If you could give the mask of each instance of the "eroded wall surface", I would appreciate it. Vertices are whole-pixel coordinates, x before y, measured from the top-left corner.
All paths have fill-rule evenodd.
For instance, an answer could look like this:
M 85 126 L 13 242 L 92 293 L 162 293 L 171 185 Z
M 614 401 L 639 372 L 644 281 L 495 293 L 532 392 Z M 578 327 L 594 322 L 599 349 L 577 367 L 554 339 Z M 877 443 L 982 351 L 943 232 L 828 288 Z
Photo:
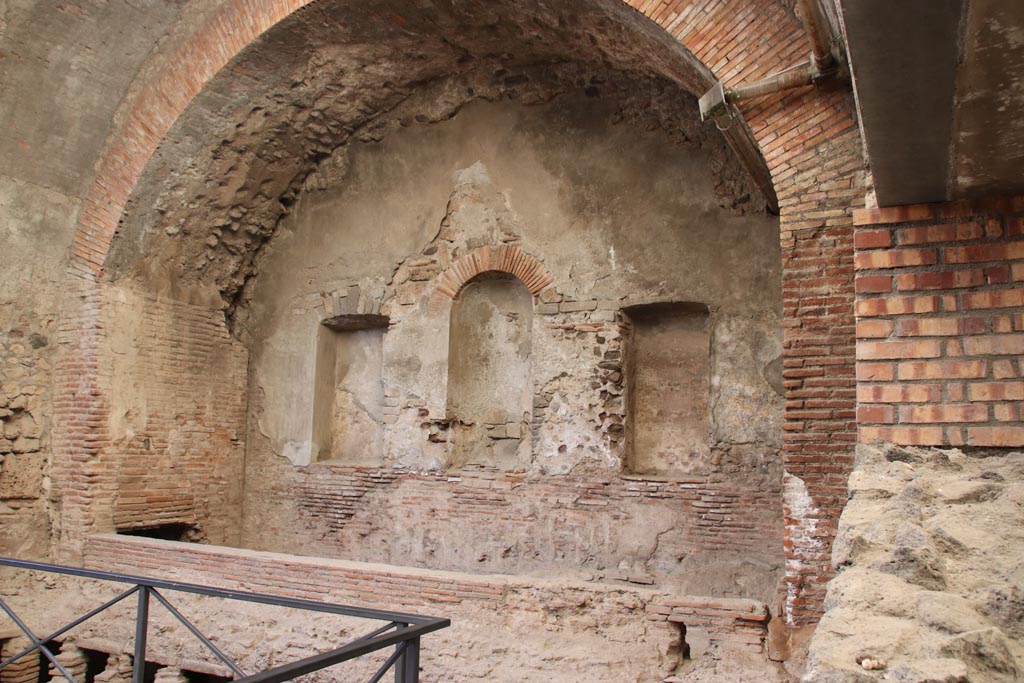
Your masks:
M 243 470 L 247 351 L 229 335 L 221 310 L 195 291 L 192 299 L 150 291 L 131 281 L 98 283 L 74 292 L 84 303 L 70 319 L 62 319 L 58 335 L 61 382 L 54 387 L 56 407 L 78 414 L 54 428 L 55 449 L 64 455 L 51 463 L 56 485 L 52 502 L 59 558 L 72 563 L 81 551 L 85 534 L 111 531 L 232 544 L 239 538 Z M 81 334 L 78 316 L 95 316 L 98 322 L 91 336 Z M 78 372 L 94 367 L 94 380 L 84 380 Z M 73 438 L 84 427 L 91 434 L 86 440 Z
M 127 533 L 159 533 L 160 527 L 178 527 L 177 533 L 193 540 L 229 544 L 238 540 L 243 474 L 246 350 L 228 335 L 220 309 L 195 301 L 181 301 L 138 292 L 127 286 L 107 286 L 103 313 L 107 332 L 102 357 L 105 368 L 105 392 L 110 398 L 105 438 L 97 455 L 105 486 L 96 486 L 96 531 L 116 530 Z
M 404 127 L 379 143 L 353 145 L 342 159 L 322 163 L 318 187 L 303 194 L 262 255 L 235 324 L 251 351 L 244 543 L 248 547 L 477 572 L 590 572 L 646 582 L 672 581 L 697 593 L 772 597 L 781 555 L 780 397 L 777 391 L 781 349 L 778 224 L 750 196 L 723 200 L 720 156 L 728 152 L 696 128 L 680 135 L 628 125 L 638 110 L 671 96 L 642 82 L 630 100 L 594 87 L 526 107 L 514 102 L 472 103 L 444 122 Z M 623 477 L 627 406 L 623 354 L 629 352 L 628 324 L 621 310 L 627 306 L 667 301 L 701 303 L 709 308 L 707 432 L 696 448 L 707 455 L 679 477 Z M 459 296 L 445 287 L 473 262 L 481 270 L 520 270 L 527 286 L 536 285 L 529 335 L 529 414 L 520 422 L 474 415 L 463 421 L 484 425 L 488 452 L 519 453 L 515 458 L 453 458 L 453 432 L 460 422 L 450 393 L 451 314 Z M 375 468 L 356 449 L 316 460 L 312 442 L 318 330 L 324 321 L 344 315 L 383 315 L 391 322 L 382 340 L 382 454 Z
M 858 448 L 857 465 L 850 479 L 851 499 L 841 518 L 832 558 L 840 573 L 829 585 L 826 612 L 811 642 L 807 681 L 860 683 L 885 678 L 910 682 L 949 681 L 1007 682 L 1019 680 L 1024 664 L 1024 600 L 1019 549 L 1024 539 L 1024 452 L 966 452 L 950 449 L 863 445 Z
M 39 559 L 50 553 L 57 506 L 52 478 L 54 374 L 60 337 L 60 308 L 75 303 L 66 287 L 67 256 L 82 195 L 89 183 L 95 160 L 118 117 L 117 109 L 134 79 L 200 21 L 217 0 L 194 0 L 138 6 L 129 2 L 91 3 L 40 3 L 27 0 L 0 2 L 0 89 L 7 93 L 0 103 L 0 240 L 3 249 L 0 289 L 0 458 L 0 554 Z

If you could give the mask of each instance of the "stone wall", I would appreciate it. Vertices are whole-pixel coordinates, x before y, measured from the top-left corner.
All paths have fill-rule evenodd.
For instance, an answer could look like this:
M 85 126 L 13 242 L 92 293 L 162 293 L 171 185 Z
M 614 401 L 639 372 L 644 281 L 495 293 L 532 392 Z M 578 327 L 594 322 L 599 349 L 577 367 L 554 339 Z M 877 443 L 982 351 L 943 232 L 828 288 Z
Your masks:
M 825 616 L 818 625 L 810 647 L 807 683 L 866 683 L 883 679 L 923 683 L 936 681 L 1009 682 L 1019 680 L 1024 666 L 1024 599 L 1019 548 L 1024 541 L 1024 454 L 863 445 L 858 448 L 857 466 L 850 480 L 850 501 L 842 515 L 832 558 L 839 573 L 829 586 Z
M 346 164 L 325 161 L 321 189 L 303 193 L 255 266 L 260 272 L 235 313 L 239 334 L 252 348 L 244 543 L 248 547 L 466 571 L 550 573 L 584 569 L 623 578 L 684 584 L 692 591 L 770 599 L 776 590 L 781 544 L 779 433 L 781 379 L 777 239 L 773 220 L 759 211 L 722 207 L 701 159 L 726 152 L 712 143 L 675 141 L 657 130 L 642 133 L 615 121 L 634 106 L 615 93 L 572 93 L 526 109 L 513 103 L 469 105 L 448 122 L 406 129 L 380 142 L 348 148 Z M 699 302 L 705 312 L 702 348 L 688 350 L 704 379 L 677 389 L 683 402 L 691 395 L 700 428 L 667 445 L 687 467 L 624 480 L 625 434 L 634 427 L 627 409 L 630 307 L 657 302 Z M 382 405 L 360 414 L 378 414 L 382 443 L 376 473 L 359 442 L 325 456 L 312 441 L 319 327 L 357 315 L 377 315 L 389 322 L 382 341 Z M 452 351 L 479 338 L 475 333 L 454 338 L 465 285 L 498 274 L 515 279 L 530 309 L 502 308 L 501 325 L 481 327 L 496 336 L 525 325 L 504 355 Z M 643 196 L 627 197 L 614 188 L 659 178 Z M 467 376 L 485 387 L 454 397 Z M 495 403 L 492 392 L 520 406 L 518 415 Z
M 55 339 L 56 316 L 36 316 L 14 309 L 13 302 L 2 307 L 6 326 L 0 339 L 0 467 L 0 547 L 2 552 L 37 558 L 45 556 L 49 549 L 47 534 L 39 532 L 50 528 L 50 517 L 46 505 L 49 474 L 50 371 L 52 362 L 51 345 Z

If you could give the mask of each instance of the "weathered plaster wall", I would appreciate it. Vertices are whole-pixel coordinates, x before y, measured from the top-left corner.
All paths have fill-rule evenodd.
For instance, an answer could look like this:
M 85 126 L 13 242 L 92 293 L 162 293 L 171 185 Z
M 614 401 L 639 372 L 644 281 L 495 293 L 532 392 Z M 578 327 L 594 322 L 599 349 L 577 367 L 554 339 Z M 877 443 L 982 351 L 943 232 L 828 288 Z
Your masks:
M 383 435 L 382 425 L 383 375 L 382 342 L 386 325 L 375 327 L 336 331 L 324 323 L 317 331 L 317 353 L 314 384 L 311 460 L 331 460 L 337 454 L 345 453 L 369 464 L 379 463 L 382 457 Z
M 52 375 L 58 343 L 58 324 L 68 253 L 81 197 L 91 178 L 93 164 L 117 118 L 116 111 L 134 78 L 200 21 L 217 0 L 187 0 L 138 6 L 126 1 L 69 3 L 6 0 L 0 3 L 0 93 L 0 160 L 0 242 L 3 246 L 3 264 L 0 268 L 0 476 L 0 554 L 34 558 L 48 554 L 51 543 L 51 457 Z
M 679 475 L 705 469 L 711 451 L 708 441 L 710 411 L 708 403 L 711 395 L 709 380 L 710 329 L 707 309 L 701 305 L 656 305 L 631 308 L 627 314 L 631 329 L 625 344 L 625 374 L 628 379 L 626 390 L 630 419 L 626 426 L 625 470 L 636 473 Z
M 533 408 L 531 363 L 533 296 L 524 283 L 510 274 L 484 274 L 463 287 L 453 302 L 450 313 L 447 401 L 445 418 L 449 423 L 447 468 L 455 468 L 470 464 L 490 465 L 505 469 L 523 469 L 530 462 L 530 442 L 528 434 Z
M 378 143 L 353 145 L 337 162 L 323 161 L 323 190 L 305 192 L 266 248 L 235 324 L 252 351 L 245 513 L 246 546 L 331 556 L 477 571 L 542 572 L 586 568 L 647 580 L 680 580 L 679 570 L 706 560 L 745 578 L 736 582 L 692 579 L 692 586 L 729 594 L 772 596 L 781 549 L 779 440 L 781 399 L 771 385 L 781 351 L 779 255 L 776 221 L 756 209 L 749 195 L 732 207 L 715 184 L 744 183 L 720 165 L 726 149 L 696 127 L 671 135 L 653 125 L 645 132 L 632 125 L 645 107 L 693 108 L 692 100 L 641 80 L 633 92 L 595 87 L 526 108 L 514 102 L 473 103 L 446 122 L 405 127 Z M 502 246 L 537 259 L 552 281 L 534 297 L 530 356 L 533 408 L 529 433 L 515 437 L 530 447 L 518 482 L 498 485 L 494 471 L 451 470 L 448 377 L 451 300 L 438 293 L 444 271 L 473 249 Z M 624 419 L 621 307 L 654 301 L 692 301 L 709 305 L 712 343 L 707 361 L 711 387 L 706 460 L 684 480 L 664 484 L 681 504 L 652 505 L 643 481 L 630 485 L 621 478 Z M 345 453 L 334 454 L 335 463 L 310 463 L 317 330 L 323 319 L 345 313 L 388 315 L 392 323 L 384 338 L 384 450 L 379 474 L 346 467 Z M 476 532 L 462 524 L 465 499 L 451 485 L 476 480 L 476 489 L 515 488 L 513 509 L 485 491 L 473 502 L 489 529 Z M 546 498 L 546 483 L 570 475 L 574 486 L 593 487 L 595 505 L 578 494 Z M 572 529 L 549 527 L 556 508 Z M 619 501 L 605 496 L 621 487 L 638 487 Z M 723 552 L 717 552 L 714 528 L 701 529 L 701 521 L 718 525 Z M 731 510 L 717 519 L 702 516 L 723 505 Z M 719 499 L 703 507 L 701 495 Z M 448 473 L 417 478 L 414 472 Z

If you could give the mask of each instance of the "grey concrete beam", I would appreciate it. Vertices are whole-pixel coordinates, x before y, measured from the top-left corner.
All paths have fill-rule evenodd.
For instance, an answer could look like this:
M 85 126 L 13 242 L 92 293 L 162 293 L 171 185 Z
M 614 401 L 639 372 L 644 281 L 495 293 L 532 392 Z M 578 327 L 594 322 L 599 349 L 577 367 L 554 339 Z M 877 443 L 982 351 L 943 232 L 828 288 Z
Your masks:
M 885 206 L 945 200 L 949 198 L 949 180 L 957 68 L 964 0 L 840 0 L 860 118 L 879 205 Z

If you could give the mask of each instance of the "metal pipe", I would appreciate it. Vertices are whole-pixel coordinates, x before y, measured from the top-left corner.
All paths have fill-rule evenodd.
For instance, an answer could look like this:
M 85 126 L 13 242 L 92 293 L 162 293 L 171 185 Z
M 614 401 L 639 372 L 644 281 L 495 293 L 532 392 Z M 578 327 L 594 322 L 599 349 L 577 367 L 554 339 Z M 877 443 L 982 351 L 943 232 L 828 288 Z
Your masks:
M 798 12 L 806 33 L 811 44 L 814 66 L 818 72 L 823 73 L 829 70 L 833 66 L 834 60 L 831 50 L 831 28 L 827 20 L 823 15 L 818 0 L 798 0 Z
M 379 683 L 385 674 L 395 663 L 399 659 L 403 652 L 406 644 L 403 643 L 395 647 L 395 650 L 367 683 Z
M 813 79 L 813 70 L 809 67 L 786 72 L 765 78 L 753 83 L 737 86 L 726 91 L 725 96 L 727 102 L 734 102 L 774 93 L 784 90 L 810 85 Z
M 403 643 L 403 651 L 398 660 L 395 670 L 395 683 L 419 683 L 419 670 L 420 638 L 414 638 Z

